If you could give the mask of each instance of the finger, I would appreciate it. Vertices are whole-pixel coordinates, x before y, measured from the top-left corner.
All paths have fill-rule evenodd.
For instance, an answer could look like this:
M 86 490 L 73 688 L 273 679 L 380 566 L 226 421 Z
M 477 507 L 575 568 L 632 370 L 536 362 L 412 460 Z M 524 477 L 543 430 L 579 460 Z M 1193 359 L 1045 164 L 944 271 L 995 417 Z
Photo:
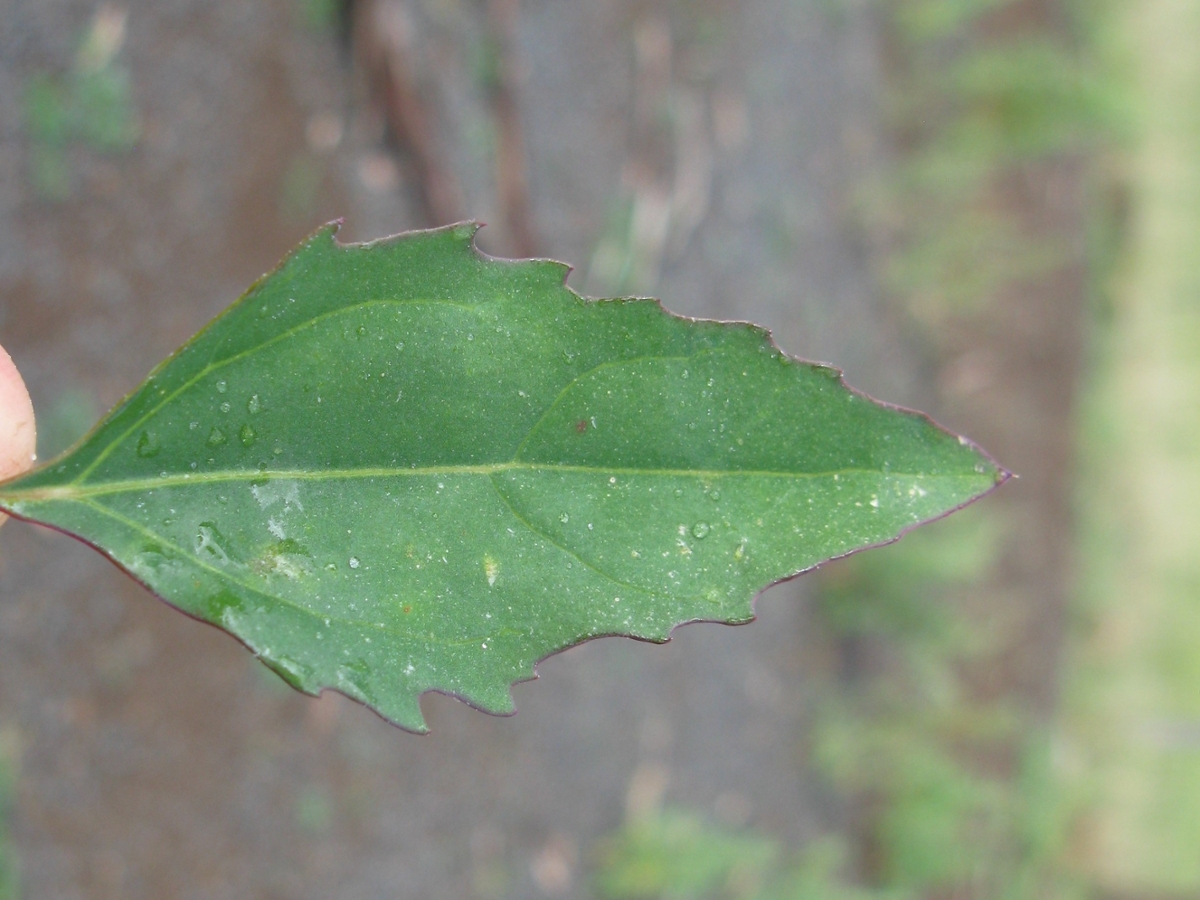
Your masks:
M 33 408 L 29 394 L 21 377 L 8 354 L 0 347 L 0 481 L 30 469 L 36 457 L 36 434 Z

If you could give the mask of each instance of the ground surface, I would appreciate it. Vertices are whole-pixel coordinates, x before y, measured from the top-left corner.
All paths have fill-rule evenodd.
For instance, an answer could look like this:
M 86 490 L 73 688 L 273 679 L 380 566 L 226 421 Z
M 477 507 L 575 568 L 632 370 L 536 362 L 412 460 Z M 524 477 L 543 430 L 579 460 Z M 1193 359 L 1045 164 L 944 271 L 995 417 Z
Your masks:
M 409 736 L 335 694 L 316 701 L 288 692 L 229 638 L 168 609 L 86 548 L 58 535 L 13 522 L 0 533 L 0 735 L 19 762 L 13 830 L 28 898 L 442 898 L 558 895 L 585 897 L 589 847 L 621 820 L 628 793 L 644 804 L 657 795 L 802 841 L 836 824 L 840 812 L 803 768 L 805 607 L 802 582 L 779 587 L 759 601 L 760 622 L 745 628 L 687 626 L 665 647 L 601 640 L 545 662 L 541 681 L 516 688 L 517 717 L 493 719 L 439 695 L 424 699 L 431 736 Z M 851 4 L 713 0 L 675 9 L 623 0 L 570 4 L 533 0 L 522 4 L 516 39 L 533 216 L 541 252 L 577 264 L 576 288 L 653 291 L 679 313 L 752 319 L 772 327 L 785 350 L 845 365 L 850 382 L 888 400 L 915 403 L 923 398 L 876 303 L 848 213 L 851 190 L 871 161 L 876 72 L 869 23 Z M 32 189 L 20 97 L 31 72 L 66 70 L 94 8 L 82 0 L 0 1 L 0 338 L 24 373 L 46 427 L 106 409 L 322 219 L 345 216 L 345 239 L 366 239 L 426 223 L 405 169 L 379 156 L 379 132 L 333 36 L 304 27 L 299 4 L 281 0 L 165 0 L 131 3 L 124 51 L 143 134 L 135 150 L 115 157 L 73 147 L 70 197 L 51 204 Z M 495 217 L 490 191 L 472 160 L 487 159 L 490 134 L 472 94 L 476 5 L 445 0 L 422 8 L 433 29 L 426 65 L 443 76 L 445 133 L 470 216 Z M 674 212 L 667 238 L 622 281 L 622 254 L 646 245 L 664 201 Z M 341 121 L 346 135 L 334 152 L 308 127 L 320 113 Z M 676 143 L 672 166 L 655 155 L 662 141 Z

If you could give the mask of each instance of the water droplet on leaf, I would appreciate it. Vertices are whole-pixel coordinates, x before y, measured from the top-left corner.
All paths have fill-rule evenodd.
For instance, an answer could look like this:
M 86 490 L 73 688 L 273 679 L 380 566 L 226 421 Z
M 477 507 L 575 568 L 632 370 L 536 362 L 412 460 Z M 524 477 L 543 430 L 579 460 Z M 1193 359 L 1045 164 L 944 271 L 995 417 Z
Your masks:
M 226 381 L 222 380 L 216 383 L 216 389 L 218 393 L 223 394 L 227 392 L 228 386 Z
M 253 416 L 262 410 L 262 403 L 259 395 L 254 393 L 247 402 L 247 412 Z
M 351 557 L 349 560 L 349 564 L 350 568 L 355 569 L 359 568 L 360 564 L 360 560 L 356 557 Z
M 703 539 L 707 537 L 711 529 L 708 523 L 702 522 L 698 522 L 691 529 L 693 536 L 697 539 Z
M 213 427 L 206 443 L 211 447 L 218 447 L 223 445 L 227 442 L 227 438 L 223 431 L 218 427 Z
M 257 434 L 254 428 L 248 424 L 244 424 L 239 433 L 239 437 L 240 441 L 244 447 L 249 448 L 253 446 L 257 439 Z
M 151 458 L 155 456 L 160 452 L 161 448 L 160 442 L 156 433 L 147 431 L 144 431 L 139 438 L 136 448 L 136 452 L 139 457 L 146 458 Z

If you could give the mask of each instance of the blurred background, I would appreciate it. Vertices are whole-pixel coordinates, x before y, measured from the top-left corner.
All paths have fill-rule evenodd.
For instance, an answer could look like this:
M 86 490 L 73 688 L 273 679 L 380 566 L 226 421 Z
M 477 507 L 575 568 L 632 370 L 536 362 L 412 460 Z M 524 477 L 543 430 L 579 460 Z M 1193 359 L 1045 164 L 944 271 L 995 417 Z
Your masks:
M 58 452 L 318 224 L 341 216 L 346 241 L 471 218 L 488 222 L 479 242 L 491 254 L 552 256 L 575 265 L 569 284 L 587 296 L 655 295 L 677 313 L 762 322 L 789 353 L 842 366 L 850 383 L 882 399 L 928 410 L 1021 475 L 985 502 L 885 547 L 765 592 L 750 627 L 685 626 L 666 647 L 607 638 L 552 657 L 516 694 L 518 715 L 494 719 L 437 694 L 422 700 L 432 735 L 407 735 L 339 695 L 295 695 L 228 637 L 169 610 L 88 549 L 52 532 L 13 522 L 0 532 L 0 757 L 3 763 L 0 896 L 14 898 L 636 898 L 794 900 L 854 898 L 1171 900 L 1200 896 L 1200 52 L 1200 3 L 1175 0 L 0 0 L 0 336 L 34 393 L 43 459 Z

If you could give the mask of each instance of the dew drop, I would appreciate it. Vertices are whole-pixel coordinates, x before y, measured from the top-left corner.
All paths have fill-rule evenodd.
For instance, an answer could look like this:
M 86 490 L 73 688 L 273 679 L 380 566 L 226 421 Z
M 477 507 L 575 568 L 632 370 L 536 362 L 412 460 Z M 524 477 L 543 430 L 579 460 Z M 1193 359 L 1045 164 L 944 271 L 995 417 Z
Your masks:
M 213 427 L 207 439 L 207 444 L 211 447 L 218 447 L 223 445 L 227 442 L 227 438 L 223 431 L 218 427 Z
M 721 496 L 719 490 L 712 490 L 709 495 L 710 499 L 714 501 L 719 501 Z
M 253 446 L 257 439 L 257 433 L 251 425 L 247 423 L 240 429 L 239 436 L 239 440 L 244 447 L 249 448 Z
M 228 402 L 224 402 L 220 404 L 219 408 L 222 413 L 229 413 L 231 410 L 231 404 Z
M 360 564 L 360 560 L 356 557 L 351 557 L 349 560 L 349 564 L 350 568 L 355 569 L 359 568 Z
M 467 334 L 467 339 L 470 343 L 474 341 L 474 336 L 471 332 Z
M 216 389 L 218 393 L 223 394 L 227 392 L 228 388 L 227 382 L 223 380 L 216 382 Z
M 161 445 L 157 434 L 153 432 L 143 431 L 136 445 L 136 452 L 139 457 L 144 458 L 151 458 L 157 455 L 161 449 Z
M 703 539 L 707 537 L 711 529 L 708 523 L 704 522 L 698 522 L 691 528 L 692 535 L 697 539 Z
M 261 397 L 257 394 L 251 396 L 247 402 L 247 412 L 252 415 L 254 415 L 261 411 L 262 407 Z
M 366 335 L 367 331 L 366 327 L 363 325 L 359 325 L 356 329 L 356 333 L 359 337 Z
M 559 519 L 561 523 L 566 524 L 569 522 L 569 516 L 566 512 L 560 515 Z

